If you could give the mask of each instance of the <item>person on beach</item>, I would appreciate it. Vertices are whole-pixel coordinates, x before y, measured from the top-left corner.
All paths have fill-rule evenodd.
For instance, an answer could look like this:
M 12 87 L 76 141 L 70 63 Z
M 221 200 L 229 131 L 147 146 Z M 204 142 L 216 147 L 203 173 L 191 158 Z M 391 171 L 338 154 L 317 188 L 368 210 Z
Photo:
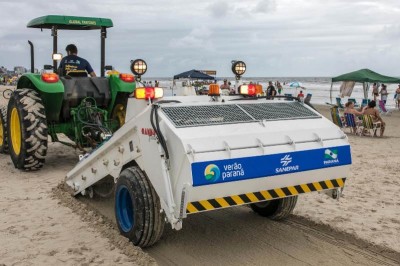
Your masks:
M 304 95 L 302 89 L 299 94 L 296 96 L 301 100 L 299 101 L 304 101 Z
M 269 82 L 269 86 L 268 86 L 266 91 L 267 99 L 273 99 L 274 97 L 275 95 L 276 97 L 277 92 L 274 86 L 270 80 Z
M 374 99 L 375 102 L 376 100 L 376 98 L 379 94 L 378 86 L 377 83 L 374 83 L 372 87 L 372 95 Z
M 382 137 L 385 129 L 385 123 L 381 117 L 378 110 L 374 108 L 376 107 L 376 101 L 372 101 L 368 103 L 368 105 L 363 111 L 365 115 L 371 115 L 373 119 L 374 122 L 381 122 L 380 131 L 380 137 Z
M 276 95 L 276 90 L 272 82 L 273 81 L 269 81 L 268 86 L 266 90 L 266 94 L 268 98 L 272 96 L 272 97 Z
M 381 99 L 384 103 L 385 105 L 386 103 L 388 94 L 387 90 L 387 86 L 384 84 L 382 84 L 381 87 L 381 89 L 379 93 L 381 94 Z
M 220 87 L 221 90 L 226 90 L 230 91 L 230 87 L 227 82 L 227 79 L 224 79 L 223 83 Z
M 277 82 L 277 87 L 278 95 L 282 95 L 281 94 L 283 88 L 280 82 L 278 80 Z
M 59 66 L 59 74 L 63 76 L 67 75 L 68 72 L 73 71 L 79 71 L 86 70 L 88 74 L 92 77 L 96 77 L 96 75 L 93 69 L 88 61 L 78 56 L 77 57 L 78 51 L 78 50 L 75 44 L 70 44 L 66 46 L 66 48 L 67 56 L 62 59 Z
M 362 121 L 360 118 L 364 113 L 364 111 L 366 107 L 363 108 L 362 111 L 359 111 L 354 108 L 354 102 L 350 101 L 349 101 L 345 104 L 344 113 L 345 114 L 351 114 L 358 118 L 359 119 L 355 119 L 356 126 L 358 126 L 362 125 Z M 356 127 L 353 127 L 352 132 L 355 134 L 357 131 Z
M 367 108 L 365 107 L 360 111 L 359 111 L 354 108 L 354 102 L 350 101 L 349 101 L 345 104 L 344 113 L 348 113 L 358 116 L 360 116 L 364 114 L 364 110 Z
M 396 96 L 395 100 L 396 102 L 396 106 L 400 111 L 400 84 L 399 84 L 397 89 L 396 90 Z

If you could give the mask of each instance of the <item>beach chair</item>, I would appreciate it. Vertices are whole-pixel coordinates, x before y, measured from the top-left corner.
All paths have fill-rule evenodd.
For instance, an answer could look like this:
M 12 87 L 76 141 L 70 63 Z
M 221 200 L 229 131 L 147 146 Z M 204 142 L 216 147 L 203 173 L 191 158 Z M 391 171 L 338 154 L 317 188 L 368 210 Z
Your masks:
M 355 98 L 350 98 L 347 100 L 354 103 L 354 107 L 360 107 Z
M 291 101 L 293 96 L 292 94 L 284 94 L 285 98 L 285 100 Z
M 341 101 L 341 98 L 337 97 L 336 100 L 337 105 L 340 109 L 344 109 L 344 107 Z
M 362 99 L 362 102 L 361 107 L 363 107 L 367 106 L 370 101 L 370 99 Z
M 380 113 L 384 115 L 391 115 L 392 110 L 391 112 L 391 110 L 387 110 L 385 105 L 384 101 L 380 100 L 379 101 L 378 105 Z
M 309 104 L 310 104 L 311 99 L 312 95 L 313 94 L 308 93 L 305 98 L 304 101 L 304 103 Z
M 372 116 L 370 115 L 363 115 L 362 117 L 363 131 L 364 133 L 367 132 L 372 136 L 376 136 L 377 129 L 381 127 L 381 125 L 382 125 L 380 121 L 378 122 L 374 122 Z M 373 134 L 370 133 L 372 132 Z
M 339 111 L 337 106 L 335 106 L 330 109 L 331 111 L 332 122 L 340 128 L 342 129 L 344 126 L 344 119 L 340 116 Z
M 356 135 L 361 135 L 363 131 L 363 126 L 361 121 L 356 121 L 354 114 L 346 113 L 344 115 L 346 127 L 350 129 L 350 133 L 352 133 Z

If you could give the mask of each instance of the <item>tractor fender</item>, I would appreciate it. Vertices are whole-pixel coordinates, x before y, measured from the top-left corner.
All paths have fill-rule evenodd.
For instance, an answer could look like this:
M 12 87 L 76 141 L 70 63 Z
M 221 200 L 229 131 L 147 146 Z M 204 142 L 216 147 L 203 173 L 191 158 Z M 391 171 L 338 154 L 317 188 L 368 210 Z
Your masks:
M 64 92 L 64 85 L 60 80 L 56 82 L 51 83 L 43 81 L 40 74 L 27 73 L 22 75 L 19 79 L 17 83 L 17 89 L 31 89 L 37 91 L 42 99 L 45 110 L 47 121 L 58 122 L 59 120 L 62 104 Z
M 40 74 L 26 73 L 21 76 L 18 81 L 17 85 L 17 89 L 24 88 L 28 88 L 33 89 L 39 92 L 40 94 L 45 93 L 64 93 L 64 87 L 63 83 L 59 80 L 59 81 L 53 83 L 49 83 L 42 80 Z

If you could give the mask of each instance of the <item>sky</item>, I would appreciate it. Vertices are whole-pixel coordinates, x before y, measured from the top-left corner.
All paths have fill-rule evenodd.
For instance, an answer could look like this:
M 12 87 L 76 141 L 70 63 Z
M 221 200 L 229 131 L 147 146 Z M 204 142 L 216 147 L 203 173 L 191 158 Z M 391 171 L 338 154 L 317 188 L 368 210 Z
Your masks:
M 66 1 L 8 0 L 0 0 L 0 65 L 11 69 L 16 66 L 30 67 L 30 49 L 27 41 L 31 40 L 35 46 L 35 68 L 42 69 L 44 64 L 51 64 L 52 40 L 50 30 L 30 29 L 25 27 L 31 19 L 46 15 L 67 15 L 111 18 L 114 24 L 113 28 L 108 29 L 108 37 L 106 41 L 106 65 L 111 65 L 120 72 L 129 72 L 130 60 L 140 58 L 145 60 L 148 65 L 147 77 L 169 77 L 191 69 L 216 70 L 218 76 L 231 76 L 231 60 L 243 60 L 247 66 L 247 71 L 244 75 L 250 77 L 313 77 L 324 76 L 329 77 L 364 68 L 369 68 L 385 75 L 400 76 L 400 0 L 228 0 L 204 0 L 200 1 L 184 0 L 149 0 L 145 1 L 129 0 L 70 0 Z M 70 43 L 77 44 L 80 55 L 89 61 L 98 74 L 100 66 L 100 31 L 59 31 L 58 51 L 65 55 L 65 46 Z

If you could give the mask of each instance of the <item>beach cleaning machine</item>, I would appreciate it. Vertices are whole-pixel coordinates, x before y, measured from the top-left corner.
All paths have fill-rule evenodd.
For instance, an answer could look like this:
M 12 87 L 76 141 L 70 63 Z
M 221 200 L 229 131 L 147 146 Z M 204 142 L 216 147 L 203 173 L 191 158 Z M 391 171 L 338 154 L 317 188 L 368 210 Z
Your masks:
M 92 186 L 105 178 L 113 177 L 115 184 L 115 215 L 119 231 L 136 245 L 143 247 L 152 245 L 160 238 L 166 221 L 176 230 L 181 230 L 183 219 L 192 214 L 247 204 L 258 214 L 277 220 L 285 218 L 293 211 L 299 194 L 323 190 L 335 198 L 339 196 L 348 174 L 351 161 L 350 147 L 346 135 L 330 121 L 309 106 L 295 99 L 256 97 L 255 85 L 241 85 L 238 94 L 225 96 L 218 95 L 218 91 L 210 90 L 208 96 L 184 96 L 164 97 L 161 88 L 136 87 L 134 97 L 128 99 L 126 122 L 113 136 L 76 165 L 66 176 L 66 182 L 73 195 L 90 194 Z

